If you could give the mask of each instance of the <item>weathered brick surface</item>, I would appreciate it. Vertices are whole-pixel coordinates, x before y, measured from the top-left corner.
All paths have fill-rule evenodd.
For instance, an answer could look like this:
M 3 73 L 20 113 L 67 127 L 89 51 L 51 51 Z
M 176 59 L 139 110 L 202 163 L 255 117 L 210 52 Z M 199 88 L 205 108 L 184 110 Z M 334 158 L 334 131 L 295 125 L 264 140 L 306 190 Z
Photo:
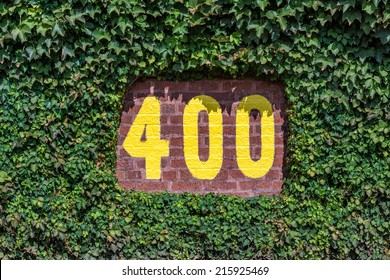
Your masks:
M 280 194 L 284 181 L 286 115 L 285 111 L 286 105 L 284 100 L 283 87 L 280 83 L 274 83 L 266 81 L 246 80 L 221 80 L 182 82 L 148 80 L 143 82 L 136 82 L 125 97 L 118 136 L 116 173 L 119 184 L 127 189 L 131 189 L 155 192 L 164 190 L 181 193 L 187 192 L 204 193 L 211 192 L 235 195 L 246 197 L 261 195 L 271 195 Z M 183 114 L 186 104 L 196 95 L 208 95 L 218 101 L 223 113 L 223 159 L 221 169 L 215 178 L 210 180 L 202 180 L 193 177 L 186 164 L 183 147 Z M 247 178 L 239 168 L 236 159 L 236 127 L 235 127 L 237 107 L 242 98 L 253 94 L 259 94 L 265 97 L 272 104 L 275 129 L 275 153 L 272 167 L 266 175 L 257 179 Z M 131 126 L 141 107 L 146 96 L 158 96 L 161 106 L 161 139 L 169 140 L 169 156 L 161 159 L 161 179 L 146 179 L 145 164 L 145 158 L 133 158 L 123 149 L 123 143 Z M 207 160 L 210 154 L 209 121 L 208 115 L 203 111 L 198 115 L 199 147 L 198 155 L 201 161 Z M 261 135 L 260 116 L 255 112 L 251 112 L 250 123 L 250 155 L 253 161 L 261 158 Z

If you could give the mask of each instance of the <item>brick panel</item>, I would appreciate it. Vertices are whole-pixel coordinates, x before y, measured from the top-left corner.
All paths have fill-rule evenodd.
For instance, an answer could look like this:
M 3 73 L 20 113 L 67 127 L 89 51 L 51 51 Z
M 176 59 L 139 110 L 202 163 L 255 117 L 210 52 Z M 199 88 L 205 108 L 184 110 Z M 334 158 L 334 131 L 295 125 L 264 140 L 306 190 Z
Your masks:
M 284 181 L 285 145 L 286 115 L 284 111 L 286 107 L 282 84 L 265 81 L 247 80 L 215 80 L 184 82 L 158 81 L 153 79 L 135 83 L 124 98 L 123 108 L 118 136 L 116 174 L 119 185 L 127 189 L 131 189 L 154 192 L 165 191 L 181 193 L 188 192 L 193 192 L 202 194 L 210 192 L 236 195 L 244 197 L 280 194 Z M 261 125 L 262 117 L 257 109 L 248 110 L 248 135 L 239 135 L 237 140 L 236 118 L 238 110 L 245 110 L 238 106 L 243 99 L 255 94 L 263 96 L 271 105 L 274 126 L 274 151 L 268 171 L 264 176 L 252 175 L 251 170 L 258 160 L 262 161 L 262 152 L 269 155 L 267 148 L 268 142 L 262 144 L 264 130 Z M 154 106 L 144 111 L 145 125 L 143 134 L 135 145 L 142 151 L 138 156 L 146 154 L 144 158 L 131 156 L 127 149 L 126 138 L 144 103 L 145 98 L 156 97 L 158 101 L 159 111 Z M 185 108 L 194 104 L 193 98 L 200 95 L 211 97 L 217 101 L 219 109 L 204 99 L 200 99 L 196 108 L 208 108 L 199 112 L 188 111 L 191 115 L 192 124 L 186 128 L 197 133 L 198 137 L 188 142 L 187 156 L 184 149 L 184 142 L 183 116 Z M 246 174 L 240 167 L 237 161 L 237 152 L 236 141 L 248 139 L 247 151 L 249 152 L 249 158 L 244 169 L 249 169 Z M 222 123 L 215 126 L 222 126 L 222 135 L 209 135 L 213 128 L 210 124 L 210 114 L 218 111 L 221 115 Z M 220 159 L 210 158 L 211 153 L 218 154 L 216 150 L 210 151 L 210 145 L 220 140 L 222 152 Z M 146 178 L 148 169 L 160 165 L 159 178 Z M 147 140 L 157 143 L 144 149 L 142 143 L 152 143 Z M 194 167 L 188 167 L 190 161 L 199 163 Z M 155 135 L 156 127 L 159 127 L 160 133 L 159 137 Z M 204 174 L 209 174 L 207 179 L 197 178 Z M 154 161 L 154 165 L 149 163 L 145 161 Z M 156 123 L 156 111 L 159 116 Z M 159 157 L 162 149 L 163 156 Z M 168 151 L 164 150 L 168 144 Z M 152 135 L 148 138 L 148 132 Z

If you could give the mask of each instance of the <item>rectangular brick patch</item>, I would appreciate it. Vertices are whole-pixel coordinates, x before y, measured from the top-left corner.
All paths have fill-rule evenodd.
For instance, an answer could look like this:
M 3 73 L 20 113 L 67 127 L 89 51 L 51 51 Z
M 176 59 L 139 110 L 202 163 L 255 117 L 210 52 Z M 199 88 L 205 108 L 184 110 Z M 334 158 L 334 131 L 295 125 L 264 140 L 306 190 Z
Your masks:
M 142 82 L 136 82 L 125 96 L 118 136 L 116 173 L 119 185 L 125 188 L 152 192 L 165 191 L 181 193 L 187 192 L 202 193 L 210 192 L 242 196 L 243 197 L 280 194 L 284 181 L 284 171 L 286 116 L 283 88 L 280 83 L 252 80 L 215 80 L 184 82 L 159 81 L 150 79 Z

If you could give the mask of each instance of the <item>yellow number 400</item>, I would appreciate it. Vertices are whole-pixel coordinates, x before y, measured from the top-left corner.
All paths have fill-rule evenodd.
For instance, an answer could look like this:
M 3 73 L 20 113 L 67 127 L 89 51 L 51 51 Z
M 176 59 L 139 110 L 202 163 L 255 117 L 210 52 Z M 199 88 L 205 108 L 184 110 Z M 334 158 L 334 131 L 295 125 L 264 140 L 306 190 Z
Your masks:
M 209 96 L 199 95 L 190 100 L 184 111 L 183 119 L 184 155 L 188 169 L 195 178 L 206 180 L 210 180 L 216 177 L 221 168 L 223 160 L 223 137 L 222 114 L 220 106 L 216 100 Z M 236 119 L 236 154 L 238 166 L 243 174 L 250 178 L 259 178 L 265 175 L 273 165 L 274 157 L 274 121 L 272 107 L 269 101 L 261 95 L 252 95 L 244 98 L 239 104 Z M 135 119 L 123 144 L 124 148 L 131 156 L 145 158 L 146 174 L 146 179 L 161 179 L 161 158 L 169 155 L 169 141 L 160 139 L 160 103 L 156 97 L 146 97 L 140 110 Z M 250 112 L 254 109 L 259 110 L 261 118 L 261 157 L 258 161 L 251 160 L 250 149 Z M 199 159 L 198 134 L 198 119 L 200 111 L 206 111 L 208 115 L 210 140 L 208 160 L 204 161 Z M 145 140 L 141 141 L 144 134 Z

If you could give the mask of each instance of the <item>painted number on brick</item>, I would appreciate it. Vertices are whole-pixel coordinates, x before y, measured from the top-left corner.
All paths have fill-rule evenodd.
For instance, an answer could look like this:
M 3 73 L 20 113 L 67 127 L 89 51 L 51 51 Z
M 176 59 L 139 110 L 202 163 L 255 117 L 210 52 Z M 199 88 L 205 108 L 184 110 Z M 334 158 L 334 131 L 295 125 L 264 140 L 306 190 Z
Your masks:
M 193 176 L 199 179 L 210 180 L 216 177 L 221 170 L 223 159 L 223 124 L 222 111 L 218 102 L 210 96 L 201 95 L 192 98 L 184 109 L 183 122 L 184 154 L 186 165 Z M 252 95 L 242 99 L 238 107 L 236 118 L 236 156 L 238 166 L 243 174 L 250 178 L 259 178 L 265 175 L 273 165 L 274 157 L 274 123 L 272 107 L 269 101 L 261 95 Z M 169 156 L 169 148 L 168 141 L 160 138 L 160 103 L 156 97 L 146 97 L 131 127 L 123 144 L 124 149 L 133 157 L 145 158 L 146 179 L 161 179 L 161 158 Z M 259 110 L 261 117 L 261 156 L 259 160 L 253 160 L 250 155 L 250 114 L 251 110 Z M 199 157 L 198 136 L 198 118 L 201 111 L 207 112 L 209 123 L 209 158 L 203 162 Z
M 194 177 L 200 179 L 211 179 L 215 178 L 221 169 L 223 158 L 223 137 L 222 112 L 219 104 L 216 100 L 208 96 L 203 95 L 192 98 L 185 108 L 183 118 L 184 154 L 186 163 L 189 170 Z M 198 130 L 198 119 L 200 111 L 207 111 L 209 122 L 209 158 L 205 161 L 200 160 L 199 155 L 198 139 L 199 135 Z
M 124 148 L 131 156 L 136 157 L 145 158 L 146 179 L 160 179 L 161 175 L 161 158 L 164 157 L 169 156 L 169 148 L 168 141 L 160 139 L 160 102 L 154 97 L 146 97 L 144 102 L 132 125 L 123 144 Z
M 269 101 L 261 95 L 252 95 L 244 98 L 240 103 L 238 107 L 236 119 L 236 146 L 237 164 L 244 175 L 251 178 L 259 178 L 265 175 L 269 171 L 273 164 L 274 156 L 274 123 L 272 107 Z M 259 111 L 261 115 L 261 158 L 256 161 L 252 160 L 250 155 L 249 134 L 250 125 L 249 120 L 249 113 L 254 109 Z

